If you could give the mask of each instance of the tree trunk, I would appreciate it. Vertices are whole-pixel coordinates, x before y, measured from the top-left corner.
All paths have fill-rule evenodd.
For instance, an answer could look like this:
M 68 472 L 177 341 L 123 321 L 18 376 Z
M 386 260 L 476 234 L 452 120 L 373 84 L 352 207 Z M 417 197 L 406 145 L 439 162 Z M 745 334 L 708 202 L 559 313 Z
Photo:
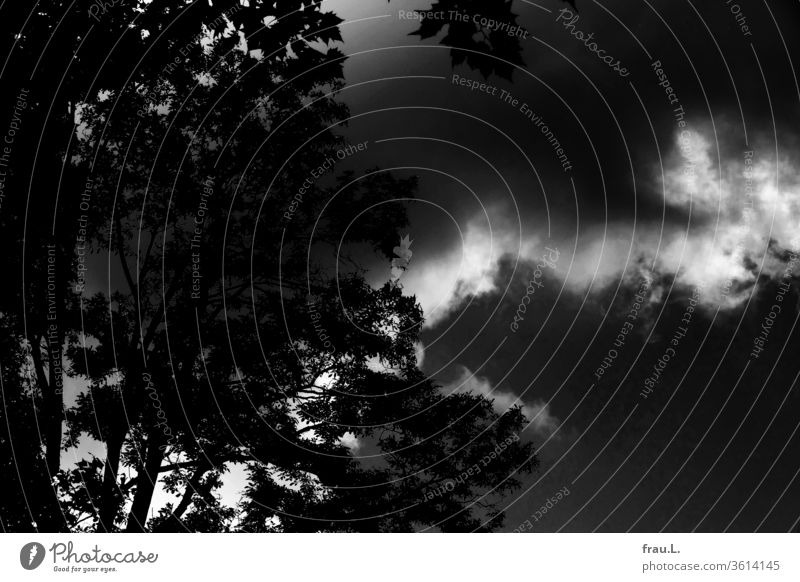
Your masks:
M 196 469 L 193 475 L 187 484 L 181 500 L 172 512 L 170 518 L 161 523 L 155 531 L 160 533 L 171 532 L 169 533 L 182 532 L 186 532 L 186 527 L 181 523 L 181 518 L 192 503 L 195 494 L 203 495 L 209 489 L 208 485 L 201 490 L 201 483 L 202 477 L 207 473 L 209 466 L 201 462 L 201 466 Z
M 61 448 L 63 435 L 63 394 L 51 388 L 50 393 L 44 396 L 44 414 L 46 421 L 46 462 L 48 471 L 51 477 L 56 475 L 60 469 Z
M 63 434 L 63 394 L 56 389 L 56 373 L 54 369 L 50 348 L 50 344 L 45 335 L 36 334 L 30 351 L 34 364 L 38 384 L 42 399 L 42 417 L 44 426 L 43 433 L 45 448 L 45 456 L 46 466 L 51 478 L 60 470 L 61 441 Z M 41 355 L 41 342 L 44 338 L 48 356 L 49 372 L 45 372 Z
M 130 533 L 143 532 L 148 518 L 148 513 L 159 474 L 164 452 L 160 447 L 165 440 L 161 428 L 155 427 L 148 433 L 146 459 L 141 474 L 137 476 L 136 492 L 128 519 L 126 531 Z
M 121 451 L 127 432 L 127 428 L 113 432 L 109 437 L 106 444 L 107 448 L 100 502 L 98 532 L 109 532 L 113 531 L 115 518 L 119 508 L 121 497 L 118 481 L 118 474 Z

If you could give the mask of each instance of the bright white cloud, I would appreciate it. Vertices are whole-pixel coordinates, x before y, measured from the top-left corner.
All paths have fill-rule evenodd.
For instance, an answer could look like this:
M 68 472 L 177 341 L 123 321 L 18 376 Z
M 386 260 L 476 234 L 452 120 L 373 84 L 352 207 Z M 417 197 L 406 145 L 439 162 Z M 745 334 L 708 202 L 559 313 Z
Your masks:
M 736 307 L 746 298 L 759 273 L 774 277 L 783 271 L 784 264 L 769 248 L 776 245 L 779 250 L 795 250 L 798 246 L 797 233 L 800 226 L 800 172 L 785 157 L 777 165 L 774 154 L 761 157 L 758 150 L 716 162 L 716 146 L 699 132 L 690 132 L 682 139 L 677 137 L 673 153 L 668 159 L 664 174 L 664 201 L 668 206 L 684 210 L 691 220 L 687 227 L 666 226 L 661 233 L 661 224 L 641 223 L 637 226 L 630 263 L 626 266 L 649 266 L 655 260 L 654 270 L 658 274 L 675 274 L 680 285 L 704 288 L 702 299 L 708 305 L 719 305 L 724 308 Z M 605 241 L 606 247 L 600 266 L 599 287 L 622 276 L 626 268 L 625 259 L 631 246 L 631 228 L 611 225 L 607 238 L 595 238 L 589 246 L 594 250 Z M 576 258 L 590 269 L 597 266 L 598 260 L 589 252 L 579 250 Z M 576 269 L 577 280 L 585 269 Z
M 415 295 L 423 309 L 426 318 L 425 327 L 432 327 L 446 318 L 467 298 L 496 291 L 495 278 L 498 272 L 500 259 L 505 256 L 531 255 L 535 246 L 534 239 L 520 239 L 518 231 L 519 227 L 493 211 L 491 214 L 501 217 L 499 221 L 492 219 L 491 228 L 483 214 L 472 219 L 462 228 L 463 242 L 448 248 L 438 256 L 419 257 L 403 276 L 402 283 L 406 293 Z
M 552 241 L 562 253 L 556 271 L 547 273 L 565 282 L 566 290 L 576 294 L 603 291 L 623 278 L 625 284 L 634 285 L 653 268 L 653 275 L 675 275 L 680 286 L 704 288 L 700 300 L 707 306 L 736 307 L 746 299 L 759 274 L 780 277 L 786 265 L 773 251 L 797 250 L 800 245 L 800 171 L 784 153 L 777 164 L 774 149 L 764 148 L 717 161 L 717 146 L 703 133 L 691 130 L 682 137 L 676 136 L 674 146 L 665 159 L 662 189 L 661 168 L 654 168 L 654 178 L 667 206 L 685 211 L 688 221 L 682 225 L 651 218 L 632 224 L 616 222 L 583 226 L 575 248 L 574 233 L 563 233 L 563 240 Z M 532 237 L 520 239 L 509 218 L 493 220 L 491 236 L 483 215 L 466 223 L 463 240 L 436 257 L 420 257 L 402 280 L 408 293 L 417 295 L 426 317 L 426 327 L 432 327 L 448 317 L 469 298 L 498 291 L 495 280 L 502 257 L 519 257 L 522 261 L 537 262 L 544 245 Z
M 461 372 L 455 380 L 446 385 L 442 389 L 445 394 L 458 393 L 467 393 L 481 395 L 493 401 L 493 409 L 499 414 L 503 414 L 515 406 L 522 406 L 522 412 L 530 422 L 529 429 L 542 436 L 547 437 L 551 436 L 560 424 L 559 420 L 550 413 L 549 406 L 543 400 L 537 400 L 532 403 L 526 403 L 512 392 L 499 389 L 493 386 L 487 378 L 475 374 L 467 368 L 462 366 Z
M 361 442 L 354 434 L 350 432 L 346 432 L 340 440 L 341 444 L 346 447 L 354 454 L 358 453 L 362 446 Z

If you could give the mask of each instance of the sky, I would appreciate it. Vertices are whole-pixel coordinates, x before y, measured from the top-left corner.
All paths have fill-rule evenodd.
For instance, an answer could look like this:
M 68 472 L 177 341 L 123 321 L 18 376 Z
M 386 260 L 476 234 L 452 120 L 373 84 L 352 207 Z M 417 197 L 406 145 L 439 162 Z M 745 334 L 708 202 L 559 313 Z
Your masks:
M 340 98 L 351 107 L 346 137 L 371 144 L 353 163 L 419 177 L 418 200 L 408 204 L 413 256 L 400 280 L 406 293 L 416 295 L 425 312 L 423 369 L 441 382 L 444 390 L 469 390 L 492 396 L 498 410 L 519 403 L 534 420 L 525 435 L 538 445 L 542 466 L 507 503 L 507 530 L 513 530 L 564 486 L 571 492 L 534 524 L 538 531 L 789 530 L 800 515 L 796 469 L 788 460 L 797 455 L 796 333 L 797 291 L 793 282 L 800 220 L 797 125 L 800 91 L 790 54 L 797 54 L 798 7 L 792 2 L 679 2 L 578 2 L 577 10 L 560 1 L 513 2 L 513 11 L 528 34 L 521 42 L 523 63 L 508 80 L 452 63 L 441 34 L 424 40 L 410 34 L 420 25 L 406 16 L 411 9 L 430 9 L 430 1 L 356 2 L 341 0 L 323 4 L 341 16 L 346 82 Z M 390 278 L 388 262 L 376 257 L 369 273 L 375 285 Z M 590 32 L 597 47 L 628 73 L 622 75 L 586 46 Z
M 369 145 L 340 166 L 362 172 L 373 167 L 420 179 L 415 201 L 398 200 L 408 211 L 412 257 L 399 280 L 406 294 L 417 296 L 426 318 L 418 348 L 418 363 L 447 393 L 465 391 L 489 396 L 500 413 L 517 404 L 531 421 L 522 438 L 534 442 L 542 465 L 504 505 L 508 532 L 534 521 L 532 531 L 786 531 L 796 527 L 800 511 L 798 456 L 797 332 L 798 300 L 795 253 L 800 252 L 800 186 L 798 132 L 800 87 L 790 55 L 799 55 L 800 3 L 788 1 L 577 1 L 577 8 L 555 0 L 514 0 L 515 24 L 522 27 L 522 64 L 506 79 L 453 63 L 440 34 L 423 40 L 412 34 L 420 24 L 408 16 L 415 9 L 431 9 L 432 0 L 324 0 L 323 7 L 342 17 L 345 86 L 338 97 L 349 106 L 351 118 L 341 132 L 351 142 Z M 387 258 L 369 254 L 362 257 L 376 286 L 392 278 Z M 244 467 L 231 467 L 220 495 L 233 500 L 244 485 Z M 472 2 L 461 13 L 479 17 L 487 4 Z M 161 491 L 152 506 L 155 511 L 170 498 Z M 366 453 L 364 443 L 350 440 L 355 455 Z M 78 456 L 96 446 L 85 440 Z M 67 385 L 68 398 L 82 387 Z

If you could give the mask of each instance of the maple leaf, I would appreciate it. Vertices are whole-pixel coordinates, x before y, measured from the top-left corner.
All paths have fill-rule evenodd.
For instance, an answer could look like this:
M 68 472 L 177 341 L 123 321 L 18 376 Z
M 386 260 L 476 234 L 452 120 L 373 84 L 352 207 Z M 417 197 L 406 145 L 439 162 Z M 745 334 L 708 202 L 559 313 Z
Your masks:
M 401 238 L 400 245 L 393 248 L 393 252 L 396 256 L 404 259 L 408 262 L 413 254 L 409 247 L 414 242 L 410 240 L 410 235 L 405 235 L 407 236 Z

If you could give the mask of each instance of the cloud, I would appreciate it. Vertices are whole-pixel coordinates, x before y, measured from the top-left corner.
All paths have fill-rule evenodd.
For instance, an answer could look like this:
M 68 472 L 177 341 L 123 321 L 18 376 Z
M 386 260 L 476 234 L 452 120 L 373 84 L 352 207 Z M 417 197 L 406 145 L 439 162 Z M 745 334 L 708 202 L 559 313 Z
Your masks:
M 499 414 L 503 414 L 513 407 L 521 405 L 523 413 L 530 422 L 527 429 L 545 437 L 551 436 L 558 427 L 560 423 L 558 419 L 550 413 L 548 404 L 541 400 L 537 400 L 532 403 L 526 403 L 512 392 L 495 388 L 487 378 L 475 374 L 466 367 L 461 366 L 461 372 L 457 378 L 441 388 L 445 394 L 458 393 L 465 393 L 481 395 L 493 401 L 493 409 Z
M 675 144 L 666 164 L 662 191 L 666 206 L 681 211 L 686 218 L 685 224 L 666 222 L 662 230 L 661 222 L 646 221 L 638 224 L 635 236 L 624 236 L 629 227 L 610 225 L 608 238 L 594 238 L 588 251 L 579 251 L 577 258 L 589 269 L 600 264 L 600 287 L 629 273 L 623 260 L 632 244 L 631 260 L 628 265 L 639 271 L 652 265 L 656 275 L 674 275 L 679 285 L 703 288 L 702 300 L 705 304 L 727 308 L 737 307 L 746 299 L 759 274 L 775 277 L 782 273 L 785 263 L 778 252 L 797 249 L 800 223 L 800 174 L 788 157 L 777 163 L 774 153 L 759 156 L 759 149 L 740 152 L 716 161 L 716 144 L 699 132 L 689 131 L 675 136 Z M 602 260 L 591 255 L 605 240 L 606 248 Z
M 425 360 L 426 351 L 425 350 L 425 346 L 421 341 L 417 341 L 414 343 L 416 362 L 418 367 L 421 368 Z
M 678 286 L 689 288 L 702 287 L 701 303 L 707 307 L 736 308 L 746 300 L 759 275 L 780 278 L 786 265 L 784 252 L 800 248 L 800 172 L 795 165 L 796 151 L 776 158 L 774 146 L 755 147 L 753 151 L 718 152 L 718 141 L 709 139 L 707 131 L 688 131 L 675 135 L 673 147 L 667 152 L 663 169 L 654 167 L 650 181 L 657 206 L 665 205 L 666 215 L 639 216 L 635 224 L 617 220 L 605 223 L 591 223 L 592 217 L 584 218 L 577 242 L 573 231 L 545 242 L 535 236 L 519 237 L 517 222 L 500 208 L 493 208 L 492 230 L 482 214 L 467 222 L 463 238 L 435 257 L 420 256 L 403 281 L 407 293 L 416 295 L 426 315 L 426 328 L 435 327 L 471 298 L 499 291 L 498 268 L 504 256 L 532 264 L 538 260 L 546 244 L 560 248 L 559 268 L 547 274 L 564 282 L 566 291 L 578 295 L 603 292 L 613 285 L 637 286 L 642 277 L 674 276 Z M 664 289 L 653 289 L 658 296 Z
M 601 290 L 623 278 L 623 283 L 632 283 L 652 267 L 652 275 L 674 275 L 679 286 L 703 288 L 701 299 L 706 306 L 737 307 L 746 299 L 759 274 L 775 277 L 781 273 L 785 264 L 776 251 L 795 250 L 798 245 L 797 233 L 800 226 L 800 175 L 787 157 L 777 164 L 774 155 L 759 156 L 757 151 L 740 152 L 738 156 L 730 155 L 716 162 L 716 145 L 699 131 L 676 135 L 674 146 L 665 161 L 663 180 L 654 179 L 655 190 L 669 209 L 680 212 L 684 222 L 646 218 L 634 225 L 615 222 L 591 227 L 583 235 L 577 249 L 573 249 L 574 264 L 567 280 L 567 288 L 576 293 Z
M 460 244 L 452 245 L 436 256 L 417 254 L 415 261 L 404 275 L 402 282 L 406 293 L 416 296 L 424 311 L 426 328 L 434 327 L 453 313 L 462 303 L 470 298 L 497 291 L 495 280 L 499 270 L 500 258 L 509 255 L 526 256 L 533 253 L 536 239 L 519 237 L 519 223 L 494 210 L 488 214 L 494 216 L 487 222 L 487 216 L 482 214 L 471 219 L 462 229 L 463 235 Z
M 354 434 L 350 432 L 346 432 L 339 441 L 342 445 L 346 447 L 354 454 L 358 453 L 358 452 L 362 447 L 362 443 Z

